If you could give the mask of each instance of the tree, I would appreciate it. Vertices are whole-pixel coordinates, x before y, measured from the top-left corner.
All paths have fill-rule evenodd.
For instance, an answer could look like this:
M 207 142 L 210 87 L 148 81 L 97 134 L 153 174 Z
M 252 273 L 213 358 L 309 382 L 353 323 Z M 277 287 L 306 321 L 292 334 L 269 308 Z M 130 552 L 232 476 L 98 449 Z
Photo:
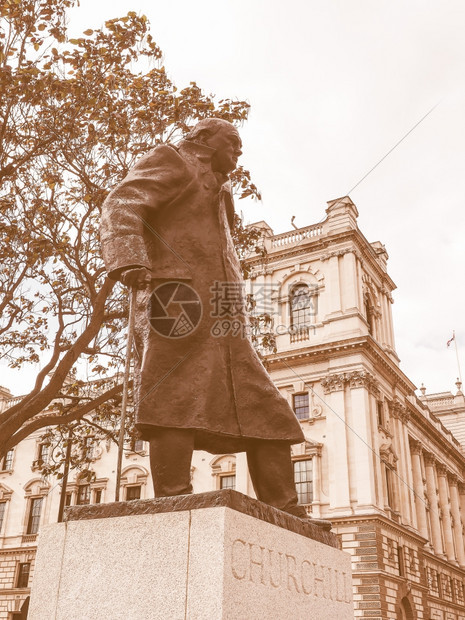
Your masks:
M 72 422 L 109 413 L 107 408 L 116 405 L 121 392 L 120 370 L 125 351 L 122 340 L 127 318 L 127 291 L 107 278 L 101 257 L 97 231 L 101 205 L 110 188 L 120 181 L 139 157 L 159 143 L 181 139 L 198 120 L 214 115 L 240 124 L 247 118 L 248 102 L 220 99 L 204 94 L 194 81 L 179 91 L 168 76 L 162 62 L 162 52 L 151 37 L 146 17 L 131 12 L 125 17 L 108 20 L 102 28 L 85 31 L 80 39 L 66 39 L 65 13 L 77 0 L 0 0 L 0 265 L 0 357 L 13 367 L 43 361 L 33 389 L 19 403 L 0 414 L 0 456 L 35 430 L 55 425 L 61 428 Z M 239 197 L 260 196 L 247 171 L 239 167 L 233 175 L 233 186 Z M 243 229 L 237 217 L 237 240 L 243 249 L 253 243 L 254 233 Z M 83 370 L 94 390 L 84 390 Z

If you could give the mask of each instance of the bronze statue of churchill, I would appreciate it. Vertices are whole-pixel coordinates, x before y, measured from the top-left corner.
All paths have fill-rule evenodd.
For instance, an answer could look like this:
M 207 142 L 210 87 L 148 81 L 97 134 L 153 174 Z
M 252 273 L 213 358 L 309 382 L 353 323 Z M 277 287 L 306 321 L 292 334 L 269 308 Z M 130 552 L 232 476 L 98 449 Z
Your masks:
M 243 329 L 218 335 L 213 328 L 218 320 L 212 305 L 213 290 L 241 290 L 243 280 L 231 233 L 235 211 L 227 175 L 236 167 L 242 144 L 236 128 L 229 122 L 219 119 L 207 119 L 199 122 L 178 146 L 160 145 L 143 156 L 126 177 L 108 196 L 103 206 L 101 225 L 102 250 L 109 276 L 137 290 L 135 329 L 136 368 L 135 377 L 136 425 L 142 437 L 150 443 L 150 461 L 156 497 L 191 493 L 190 470 L 193 449 L 205 450 L 213 454 L 246 451 L 250 473 L 258 499 L 297 516 L 306 517 L 304 508 L 298 505 L 289 445 L 305 440 L 301 428 L 292 410 L 270 379 L 247 336 L 247 316 L 233 303 L 226 318 L 239 322 Z M 174 321 L 173 310 L 183 307 L 190 311 L 191 325 L 181 336 L 163 333 L 156 326 Z

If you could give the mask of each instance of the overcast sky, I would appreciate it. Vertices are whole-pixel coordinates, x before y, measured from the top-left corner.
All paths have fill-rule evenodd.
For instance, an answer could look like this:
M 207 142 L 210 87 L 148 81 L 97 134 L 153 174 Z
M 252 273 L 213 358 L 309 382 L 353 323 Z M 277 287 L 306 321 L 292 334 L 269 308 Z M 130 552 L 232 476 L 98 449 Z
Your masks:
M 179 89 L 194 81 L 204 90 L 222 97 L 244 98 L 252 105 L 249 120 L 241 131 L 244 147 L 241 161 L 251 172 L 264 197 L 262 204 L 239 202 L 235 207 L 244 212 L 246 221 L 266 220 L 277 233 L 291 229 L 291 214 L 299 227 L 323 220 L 327 201 L 349 193 L 360 213 L 359 227 L 369 241 L 380 240 L 387 247 L 389 273 L 397 285 L 393 310 L 396 345 L 403 370 L 418 387 L 424 381 L 428 392 L 456 390 L 457 364 L 454 347 L 445 347 L 455 328 L 460 356 L 465 370 L 465 339 L 463 267 L 465 260 L 464 174 L 465 170 L 465 5 L 462 0 L 421 1 L 371 0 L 195 0 L 80 0 L 80 7 L 70 12 L 70 37 L 133 10 L 148 16 L 153 36 L 164 52 L 166 70 Z M 350 191 L 408 132 L 412 131 L 367 178 Z M 415 128 L 411 129 L 435 106 L 432 112 Z

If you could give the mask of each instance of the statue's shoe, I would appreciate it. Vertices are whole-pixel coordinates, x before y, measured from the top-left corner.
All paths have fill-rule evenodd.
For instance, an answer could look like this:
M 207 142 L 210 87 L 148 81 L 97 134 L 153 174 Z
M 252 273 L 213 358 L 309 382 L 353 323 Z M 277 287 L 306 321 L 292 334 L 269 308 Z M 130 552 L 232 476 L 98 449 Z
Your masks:
M 317 519 L 309 517 L 304 507 L 300 505 L 296 505 L 286 511 L 290 514 L 297 517 L 306 522 L 321 528 L 326 531 L 330 531 L 332 527 L 332 523 L 330 521 L 322 519 Z
M 316 519 L 308 517 L 304 518 L 302 518 L 302 520 L 316 526 L 321 528 L 325 531 L 330 531 L 332 527 L 332 523 L 330 521 L 322 519 Z

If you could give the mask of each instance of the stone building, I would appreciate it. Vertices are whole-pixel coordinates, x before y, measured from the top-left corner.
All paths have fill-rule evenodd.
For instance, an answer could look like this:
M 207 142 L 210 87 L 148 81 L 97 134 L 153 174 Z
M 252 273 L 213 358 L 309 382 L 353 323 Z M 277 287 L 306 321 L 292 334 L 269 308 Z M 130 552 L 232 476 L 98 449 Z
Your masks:
M 357 227 L 357 209 L 348 196 L 328 203 L 326 219 L 321 223 L 276 235 L 264 221 L 259 223 L 263 253 L 249 257 L 250 275 L 246 288 L 256 315 L 268 313 L 276 339 L 276 352 L 268 355 L 269 373 L 293 407 L 306 435 L 305 443 L 292 448 L 299 497 L 311 515 L 331 519 L 344 548 L 352 557 L 355 618 L 465 620 L 464 580 L 465 462 L 461 444 L 465 435 L 463 394 L 449 395 L 415 396 L 415 387 L 400 369 L 395 347 L 391 307 L 394 284 L 387 271 L 387 253 L 381 242 L 369 243 Z M 61 482 L 37 476 L 38 461 L 48 458 L 39 436 L 32 436 L 15 448 L 1 464 L 0 479 L 0 619 L 13 617 L 27 596 L 32 578 L 37 532 L 43 524 L 57 519 Z M 197 451 L 191 471 L 195 492 L 229 487 L 253 495 L 244 454 L 216 456 Z M 91 483 L 72 475 L 66 490 L 66 504 L 113 501 L 115 489 L 116 449 L 108 443 L 91 446 L 95 478 Z M 145 443 L 129 446 L 124 456 L 120 497 L 127 500 L 153 496 Z M 5 408 L 12 395 L 2 392 Z

